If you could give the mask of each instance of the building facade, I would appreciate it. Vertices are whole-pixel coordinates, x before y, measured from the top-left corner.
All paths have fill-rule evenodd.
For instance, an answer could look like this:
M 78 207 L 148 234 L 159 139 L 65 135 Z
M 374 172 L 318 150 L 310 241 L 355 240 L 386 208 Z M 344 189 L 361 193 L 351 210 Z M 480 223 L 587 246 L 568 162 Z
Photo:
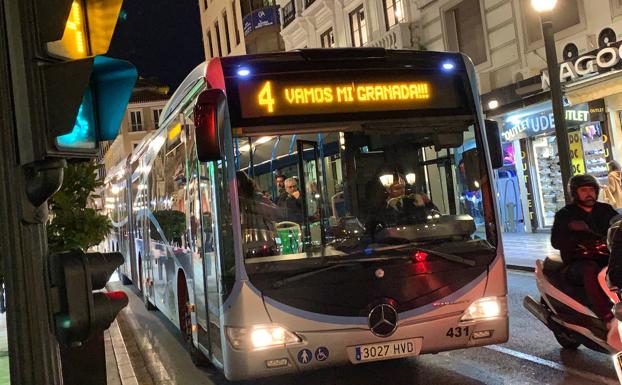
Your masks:
M 140 77 L 137 81 L 131 97 L 117 136 L 114 141 L 102 143 L 102 161 L 105 166 L 105 170 L 110 170 L 127 158 L 144 137 L 158 128 L 158 122 L 161 112 L 168 100 L 168 94 L 169 88 L 158 83 L 141 78 Z
M 278 8 L 274 0 L 199 0 L 205 56 L 207 60 L 216 57 L 257 53 L 262 52 L 282 51 L 284 47 L 280 32 L 280 21 Z
M 529 0 L 277 0 L 281 10 L 282 34 L 287 50 L 299 48 L 378 46 L 390 49 L 413 49 L 465 52 L 473 61 L 479 76 L 479 86 L 487 116 L 499 121 L 507 165 L 496 174 L 504 230 L 511 232 L 534 232 L 551 228 L 554 212 L 564 205 L 549 89 L 542 74 L 547 65 L 539 16 L 532 8 Z M 553 19 L 557 51 L 557 62 L 561 65 L 566 105 L 566 118 L 574 172 L 594 174 L 604 186 L 607 182 L 607 161 L 622 158 L 622 134 L 620 122 L 622 107 L 622 83 L 618 73 L 622 66 L 618 38 L 622 32 L 622 0 L 558 0 Z

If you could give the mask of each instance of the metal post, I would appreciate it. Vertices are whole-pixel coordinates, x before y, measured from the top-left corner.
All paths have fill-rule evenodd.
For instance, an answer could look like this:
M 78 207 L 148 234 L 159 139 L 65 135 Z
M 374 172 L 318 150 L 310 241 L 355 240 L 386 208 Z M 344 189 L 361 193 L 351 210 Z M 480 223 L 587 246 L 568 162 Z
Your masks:
M 569 150 L 568 135 L 566 125 L 564 108 L 563 104 L 561 84 L 559 74 L 559 68 L 557 60 L 551 11 L 541 14 L 542 29 L 544 40 L 547 62 L 550 83 L 551 101 L 553 110 L 556 138 L 557 138 L 558 154 L 562 180 L 562 184 L 566 203 L 570 203 L 572 199 L 566 187 L 572 175 L 571 161 Z
M 48 171 L 35 171 L 18 165 L 19 156 L 16 144 L 18 135 L 24 135 L 25 127 L 16 127 L 9 68 L 9 52 L 7 44 L 5 7 L 7 2 L 0 1 L 0 182 L 0 228 L 4 230 L 0 240 L 0 252 L 7 289 L 7 319 L 11 383 L 23 385 L 58 385 L 62 384 L 57 342 L 51 332 L 52 323 L 47 298 L 48 294 L 47 243 L 44 223 L 47 215 L 47 207 L 45 202 L 35 209 L 27 196 L 28 183 L 33 177 Z M 43 196 L 34 191 L 32 198 Z

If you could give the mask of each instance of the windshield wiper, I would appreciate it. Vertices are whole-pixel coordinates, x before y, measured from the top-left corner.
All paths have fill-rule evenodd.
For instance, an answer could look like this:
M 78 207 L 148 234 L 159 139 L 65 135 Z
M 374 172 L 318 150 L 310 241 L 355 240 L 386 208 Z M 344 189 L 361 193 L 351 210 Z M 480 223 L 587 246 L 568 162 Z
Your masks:
M 339 268 L 352 266 L 356 266 L 358 263 L 348 262 L 344 262 L 342 263 L 338 263 L 327 266 L 321 267 L 317 269 L 302 273 L 293 275 L 292 276 L 275 281 L 272 285 L 272 288 L 282 288 L 285 284 L 293 282 L 304 279 L 308 277 L 327 271 Z

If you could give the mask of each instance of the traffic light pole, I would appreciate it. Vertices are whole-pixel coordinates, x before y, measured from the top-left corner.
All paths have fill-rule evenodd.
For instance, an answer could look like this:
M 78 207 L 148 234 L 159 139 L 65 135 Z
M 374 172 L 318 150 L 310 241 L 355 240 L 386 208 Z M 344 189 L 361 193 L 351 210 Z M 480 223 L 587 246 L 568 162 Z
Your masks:
M 0 246 L 7 296 L 7 319 L 11 384 L 38 385 L 43 384 L 62 385 L 58 345 L 51 329 L 51 313 L 48 308 L 47 293 L 48 278 L 47 243 L 44 223 L 46 217 L 45 204 L 37 208 L 33 207 L 26 195 L 28 169 L 19 166 L 16 148 L 18 132 L 25 128 L 16 126 L 12 100 L 11 79 L 9 69 L 7 39 L 5 20 L 5 2 L 0 0 L 0 182 L 0 228 L 4 230 L 0 240 Z

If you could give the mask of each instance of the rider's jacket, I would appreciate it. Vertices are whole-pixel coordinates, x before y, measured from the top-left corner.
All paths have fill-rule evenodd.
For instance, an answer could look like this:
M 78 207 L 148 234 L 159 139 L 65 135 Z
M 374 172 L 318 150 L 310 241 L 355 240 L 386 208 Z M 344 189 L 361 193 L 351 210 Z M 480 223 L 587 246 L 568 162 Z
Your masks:
M 556 213 L 553 226 L 551 233 L 551 240 L 552 246 L 560 251 L 562 259 L 565 264 L 569 264 L 578 259 L 587 256 L 581 252 L 582 248 L 593 243 L 605 240 L 610 221 L 617 213 L 610 204 L 596 202 L 591 212 L 587 212 L 574 203 L 567 205 Z M 588 225 L 592 232 L 574 231 L 569 228 L 569 223 L 576 220 L 583 221 Z

